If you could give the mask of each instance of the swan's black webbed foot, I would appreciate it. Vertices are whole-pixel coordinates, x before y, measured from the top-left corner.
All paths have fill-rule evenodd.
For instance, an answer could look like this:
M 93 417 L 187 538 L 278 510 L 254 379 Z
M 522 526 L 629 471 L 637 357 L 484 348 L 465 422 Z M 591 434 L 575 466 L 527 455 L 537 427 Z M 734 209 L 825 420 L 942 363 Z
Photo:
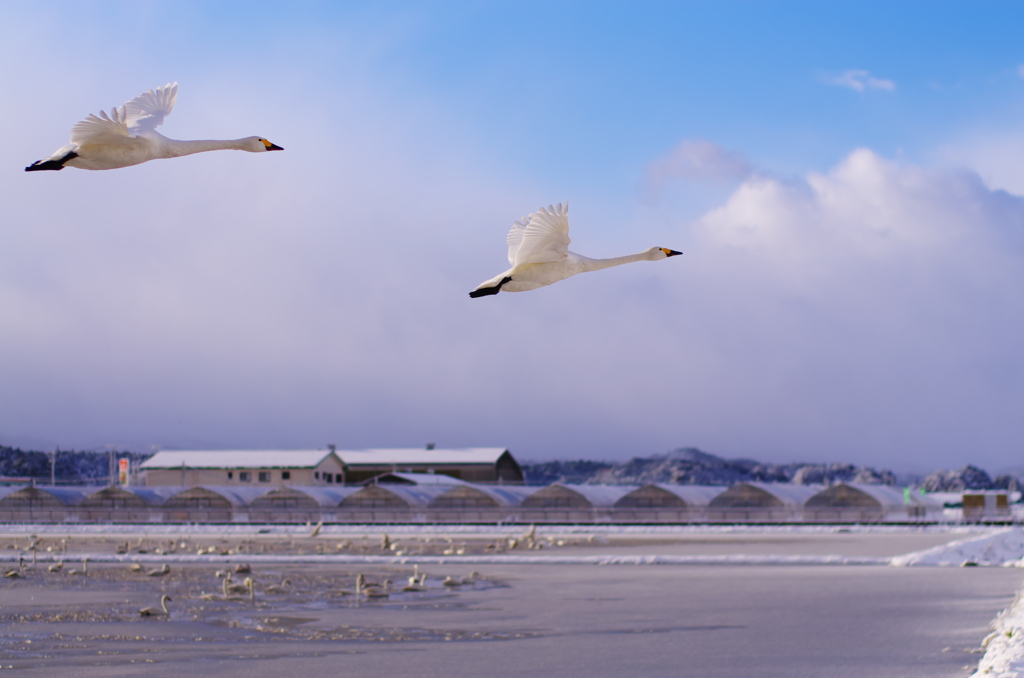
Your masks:
M 472 298 L 476 298 L 484 296 L 494 295 L 498 294 L 502 286 L 513 279 L 510 277 L 505 277 L 494 287 L 476 289 L 468 294 Z

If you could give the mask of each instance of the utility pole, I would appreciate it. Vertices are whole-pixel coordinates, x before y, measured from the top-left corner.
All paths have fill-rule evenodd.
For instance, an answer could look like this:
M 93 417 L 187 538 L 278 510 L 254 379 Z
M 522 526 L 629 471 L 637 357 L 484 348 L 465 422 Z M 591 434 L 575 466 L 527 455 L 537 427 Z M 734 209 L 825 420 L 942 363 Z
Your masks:
M 56 456 L 59 451 L 59 446 L 51 454 L 51 486 L 55 486 L 55 470 Z

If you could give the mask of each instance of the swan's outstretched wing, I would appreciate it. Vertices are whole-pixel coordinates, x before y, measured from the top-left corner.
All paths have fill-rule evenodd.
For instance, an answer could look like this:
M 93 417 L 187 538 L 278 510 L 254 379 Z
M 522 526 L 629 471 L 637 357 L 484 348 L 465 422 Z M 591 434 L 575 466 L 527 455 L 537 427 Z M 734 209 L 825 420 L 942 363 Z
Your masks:
M 171 113 L 175 104 L 178 86 L 176 82 L 156 89 L 151 89 L 128 102 L 123 107 L 127 113 L 127 125 L 132 132 L 151 131 L 163 123 L 165 117 Z
M 119 109 L 112 109 L 109 116 L 102 110 L 98 116 L 91 114 L 86 118 L 73 126 L 71 134 L 71 143 L 80 145 L 91 142 L 116 143 L 132 136 L 125 122 L 126 116 L 124 106 Z
M 516 262 L 516 257 L 522 242 L 524 232 L 530 220 L 530 216 L 525 216 L 514 222 L 507 236 L 508 254 L 509 263 L 514 266 Z
M 568 203 L 560 203 L 554 207 L 543 208 L 530 215 L 529 221 L 516 237 L 519 241 L 513 265 L 555 262 L 567 256 L 570 239 L 568 233 Z M 513 231 L 509 233 L 510 259 L 512 252 L 513 232 L 517 229 L 513 225 Z

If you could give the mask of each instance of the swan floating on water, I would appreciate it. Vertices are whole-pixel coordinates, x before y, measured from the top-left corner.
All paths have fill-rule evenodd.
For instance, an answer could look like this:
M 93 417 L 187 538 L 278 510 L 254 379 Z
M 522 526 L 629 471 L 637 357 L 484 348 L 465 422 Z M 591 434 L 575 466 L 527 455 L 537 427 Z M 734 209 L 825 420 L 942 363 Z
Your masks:
M 269 585 L 264 588 L 264 593 L 271 594 L 278 594 L 287 593 L 289 587 L 291 583 L 290 579 L 284 578 L 280 584 L 273 584 Z
M 169 616 L 169 610 L 166 605 L 166 603 L 172 600 L 168 595 L 164 594 L 161 598 L 160 603 L 160 610 L 150 607 L 143 608 L 139 610 L 139 614 L 144 617 L 151 616 Z
M 156 129 L 173 110 L 177 94 L 177 82 L 146 92 L 107 113 L 101 110 L 99 117 L 92 114 L 72 127 L 70 142 L 49 157 L 32 163 L 25 171 L 61 170 L 66 166 L 90 170 L 108 170 L 140 164 L 154 159 L 173 158 L 212 150 L 241 150 L 251 152 L 263 152 L 283 149 L 264 138 L 255 136 L 232 140 L 172 140 L 158 133 Z
M 660 247 L 653 247 L 637 254 L 605 259 L 593 259 L 568 251 L 569 244 L 568 203 L 560 203 L 555 207 L 542 208 L 514 223 L 507 236 L 508 258 L 512 268 L 482 283 L 468 295 L 474 298 L 497 294 L 501 291 L 514 292 L 528 291 L 560 281 L 579 273 L 599 270 L 636 261 L 654 261 L 678 255 L 682 252 Z

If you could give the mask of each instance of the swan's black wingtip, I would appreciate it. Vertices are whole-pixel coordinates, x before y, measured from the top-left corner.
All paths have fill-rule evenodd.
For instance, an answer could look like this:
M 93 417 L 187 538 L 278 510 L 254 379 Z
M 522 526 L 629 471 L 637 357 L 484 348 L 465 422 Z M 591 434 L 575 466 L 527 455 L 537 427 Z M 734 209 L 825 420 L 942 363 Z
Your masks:
M 501 287 L 512 280 L 511 276 L 507 276 L 500 281 L 497 286 L 485 288 L 479 288 L 469 293 L 470 298 L 476 298 L 484 296 L 494 295 L 498 294 L 501 289 Z
M 65 156 L 57 160 L 37 161 L 31 165 L 25 168 L 25 172 L 38 171 L 58 171 L 62 170 L 67 162 L 80 156 L 73 151 L 69 151 Z
M 57 171 L 62 170 L 64 166 L 62 161 L 52 161 L 37 161 L 29 166 L 25 167 L 25 172 L 40 171 L 48 171 L 46 170 Z

